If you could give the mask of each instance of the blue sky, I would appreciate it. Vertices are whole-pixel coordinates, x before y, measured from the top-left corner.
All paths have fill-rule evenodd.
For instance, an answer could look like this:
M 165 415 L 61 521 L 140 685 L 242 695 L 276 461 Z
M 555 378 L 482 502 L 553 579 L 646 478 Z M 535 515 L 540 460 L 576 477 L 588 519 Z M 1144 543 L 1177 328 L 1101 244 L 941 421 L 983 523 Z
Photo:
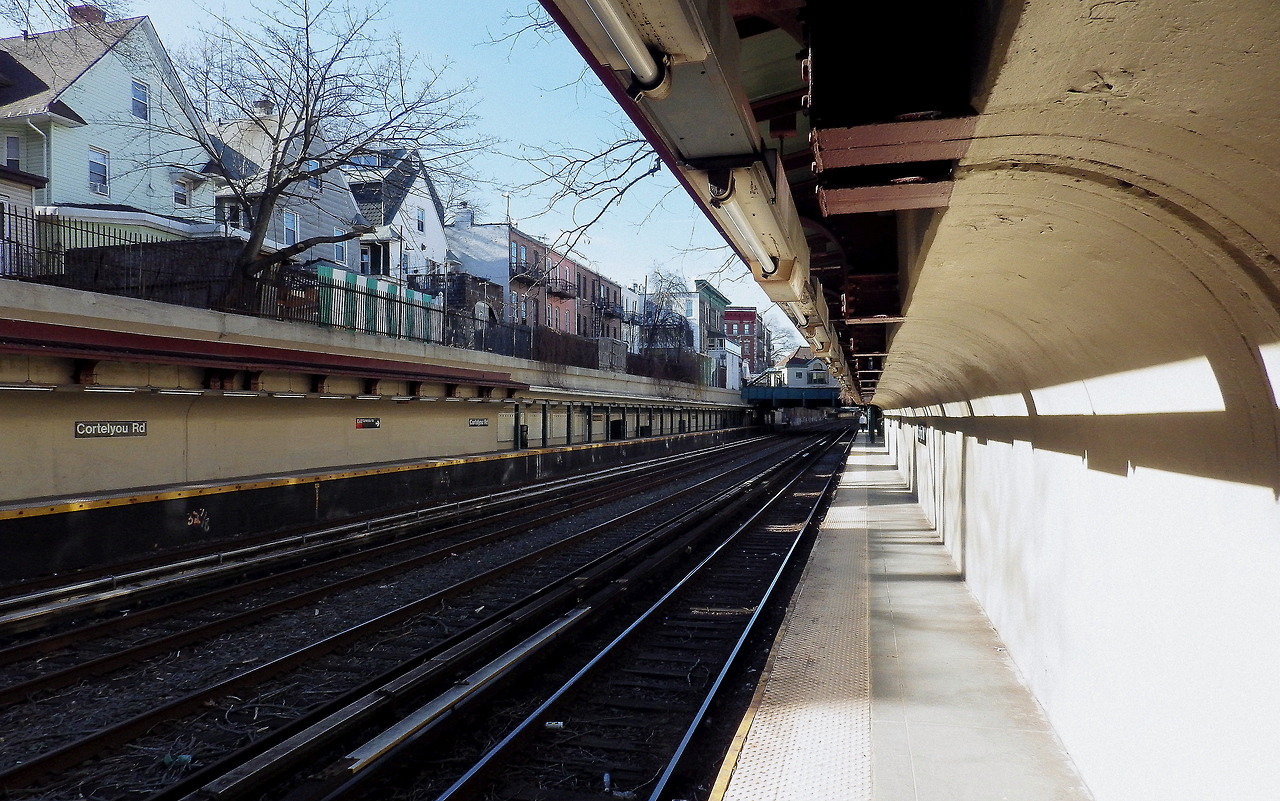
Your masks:
M 482 211 L 481 220 L 502 220 L 506 214 L 504 191 L 534 178 L 530 167 L 513 158 L 530 146 L 550 149 L 561 143 L 585 149 L 616 139 L 631 123 L 585 67 L 579 53 L 556 31 L 539 39 L 526 34 L 513 42 L 492 43 L 525 24 L 508 18 L 526 13 L 527 0 L 392 0 L 386 7 L 386 31 L 398 30 L 404 42 L 432 66 L 446 65 L 446 83 L 471 86 L 479 134 L 499 138 L 502 144 L 476 158 L 473 169 L 485 181 L 472 194 Z M 709 278 L 733 303 L 767 309 L 770 303 L 737 258 L 727 270 L 720 269 L 731 252 L 665 168 L 586 235 L 576 251 L 593 267 L 624 284 L 639 283 L 655 266 L 681 274 L 691 283 L 695 278 Z M 150 16 L 166 46 L 173 50 L 194 36 L 195 26 L 210 23 L 210 12 L 233 19 L 253 14 L 253 5 L 244 1 L 199 3 L 188 0 L 133 0 L 128 13 Z M 523 231 L 551 242 L 570 224 L 567 210 L 534 217 L 544 204 L 541 198 L 511 195 L 510 216 Z M 776 310 L 769 316 L 787 326 L 785 316 Z

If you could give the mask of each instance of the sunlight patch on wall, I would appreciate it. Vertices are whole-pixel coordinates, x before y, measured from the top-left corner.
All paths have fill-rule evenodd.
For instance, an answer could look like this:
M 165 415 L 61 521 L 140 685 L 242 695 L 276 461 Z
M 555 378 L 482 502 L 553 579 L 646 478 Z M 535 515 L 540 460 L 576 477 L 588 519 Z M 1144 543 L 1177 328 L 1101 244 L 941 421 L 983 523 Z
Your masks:
M 1032 391 L 1038 414 L 1045 415 L 1090 414 L 1105 415 L 1164 414 L 1225 411 L 1225 406 L 1218 382 L 1207 357 L 1202 356 L 1190 359 L 1110 374 Z
M 1093 415 L 1094 409 L 1084 382 L 1074 381 L 1063 384 L 1032 390 L 1032 395 L 1038 415 Z
M 989 396 L 971 401 L 974 416 L 992 416 L 1001 417 L 1012 416 L 1025 417 L 1029 414 L 1025 399 L 1021 393 L 1011 393 L 997 396 Z

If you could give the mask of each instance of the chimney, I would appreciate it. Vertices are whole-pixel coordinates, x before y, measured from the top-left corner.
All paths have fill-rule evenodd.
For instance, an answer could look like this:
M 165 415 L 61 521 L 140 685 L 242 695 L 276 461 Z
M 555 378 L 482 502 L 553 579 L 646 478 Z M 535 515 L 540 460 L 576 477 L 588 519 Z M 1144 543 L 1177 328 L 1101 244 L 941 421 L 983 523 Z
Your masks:
M 83 25 L 102 24 L 106 22 L 106 11 L 96 6 L 86 4 L 82 5 L 68 7 L 68 13 L 71 23 L 75 25 Z
M 459 203 L 459 208 L 454 217 L 455 224 L 459 225 L 464 224 L 468 227 L 474 226 L 474 213 L 465 200 Z
M 273 114 L 275 109 L 274 103 L 270 100 L 265 98 L 253 102 L 252 106 L 255 113 L 260 116 L 269 116 Z

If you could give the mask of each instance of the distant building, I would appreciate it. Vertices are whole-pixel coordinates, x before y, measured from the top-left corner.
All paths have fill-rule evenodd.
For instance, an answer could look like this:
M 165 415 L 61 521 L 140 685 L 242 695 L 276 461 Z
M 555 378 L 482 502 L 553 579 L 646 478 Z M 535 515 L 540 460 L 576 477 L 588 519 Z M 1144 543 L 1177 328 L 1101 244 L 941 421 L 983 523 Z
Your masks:
M 781 374 L 781 381 L 776 385 L 794 388 L 803 388 L 835 386 L 828 372 L 826 362 L 813 356 L 811 349 L 807 347 L 800 347 L 775 367 Z
M 725 312 L 730 301 L 707 281 L 699 279 L 695 283 L 696 291 L 676 293 L 672 294 L 673 310 L 686 318 L 691 325 L 693 333 L 692 347 L 699 353 L 705 354 L 709 352 L 713 341 L 722 340 L 725 336 L 724 326 Z
M 517 318 L 512 318 L 514 297 L 507 298 L 509 290 L 514 296 L 513 271 L 510 255 L 515 228 L 509 223 L 476 223 L 474 210 L 464 204 L 443 228 L 448 251 L 446 259 L 450 272 L 462 272 L 485 280 L 498 287 L 505 302 L 505 309 L 497 310 L 506 320 L 519 322 Z
M 762 317 L 755 307 L 730 306 L 725 309 L 724 317 L 726 338 L 739 344 L 744 370 L 748 376 L 758 375 L 769 367 L 766 332 L 762 322 Z

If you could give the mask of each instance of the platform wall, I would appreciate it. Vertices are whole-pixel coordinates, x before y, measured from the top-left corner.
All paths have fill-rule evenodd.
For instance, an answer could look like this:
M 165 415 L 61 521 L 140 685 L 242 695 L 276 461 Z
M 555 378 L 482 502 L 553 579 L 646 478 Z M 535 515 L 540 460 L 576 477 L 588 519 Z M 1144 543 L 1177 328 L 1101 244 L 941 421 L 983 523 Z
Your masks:
M 1275 799 L 1280 782 L 1280 683 L 1275 680 L 1280 658 L 1280 517 L 1276 487 L 1213 472 L 1231 458 L 1256 461 L 1237 470 L 1245 476 L 1257 469 L 1256 456 L 1208 427 L 1181 427 L 1176 419 L 1084 418 L 1071 423 L 1076 448 L 1068 448 L 1061 420 L 1020 416 L 950 416 L 939 408 L 900 413 L 888 421 L 888 443 L 957 563 L 1099 801 L 1235 799 Z M 1181 468 L 1158 456 L 1172 448 L 1185 455 Z

